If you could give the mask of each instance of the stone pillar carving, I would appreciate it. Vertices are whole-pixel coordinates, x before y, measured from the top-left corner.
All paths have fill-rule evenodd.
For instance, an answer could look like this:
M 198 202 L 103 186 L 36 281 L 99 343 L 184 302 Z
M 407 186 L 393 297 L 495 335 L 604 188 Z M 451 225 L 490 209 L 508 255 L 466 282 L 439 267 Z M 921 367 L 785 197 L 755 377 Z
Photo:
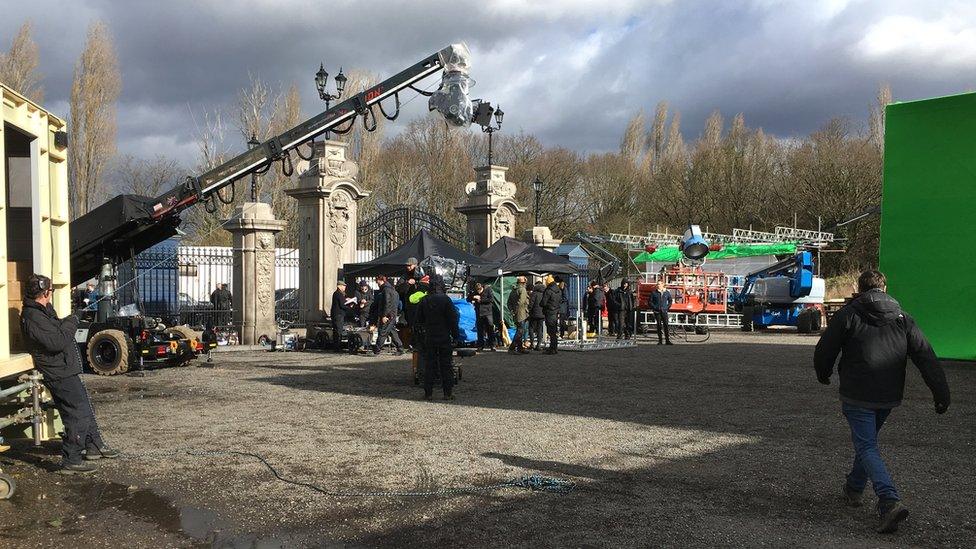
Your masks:
M 555 252 L 556 248 L 561 244 L 562 240 L 553 238 L 550 228 L 546 226 L 535 226 L 524 231 L 523 236 L 523 241 L 536 245 L 550 252 Z
M 250 345 L 257 344 L 261 336 L 275 338 L 275 234 L 285 228 L 286 222 L 275 219 L 270 204 L 247 202 L 236 208 L 232 217 L 223 223 L 223 227 L 233 234 L 233 273 L 235 291 L 233 295 L 234 325 L 240 327 L 241 343 Z
M 502 236 L 516 237 L 516 215 L 523 212 L 525 208 L 515 203 L 516 183 L 506 181 L 505 174 L 507 167 L 491 165 L 475 169 L 477 180 L 469 183 L 465 186 L 465 194 L 460 205 L 454 208 L 467 217 L 467 235 L 470 252 L 477 256 Z
M 300 259 L 300 301 L 306 323 L 323 322 L 331 305 L 331 296 L 335 288 L 339 271 L 345 263 L 355 262 L 357 245 L 358 202 L 371 194 L 357 184 L 358 164 L 345 158 L 348 144 L 329 140 L 315 143 L 309 168 L 300 176 L 297 186 L 285 190 L 286 194 L 298 200 L 298 244 Z

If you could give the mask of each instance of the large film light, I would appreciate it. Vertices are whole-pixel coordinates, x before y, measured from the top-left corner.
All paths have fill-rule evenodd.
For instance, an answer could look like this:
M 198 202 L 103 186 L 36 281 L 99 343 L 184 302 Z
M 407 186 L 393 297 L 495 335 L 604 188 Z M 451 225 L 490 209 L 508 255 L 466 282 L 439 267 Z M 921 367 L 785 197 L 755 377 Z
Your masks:
M 698 225 L 690 225 L 687 230 L 683 234 L 680 247 L 683 254 L 688 260 L 703 260 L 709 251 L 709 247 L 708 243 L 703 237 L 701 229 Z

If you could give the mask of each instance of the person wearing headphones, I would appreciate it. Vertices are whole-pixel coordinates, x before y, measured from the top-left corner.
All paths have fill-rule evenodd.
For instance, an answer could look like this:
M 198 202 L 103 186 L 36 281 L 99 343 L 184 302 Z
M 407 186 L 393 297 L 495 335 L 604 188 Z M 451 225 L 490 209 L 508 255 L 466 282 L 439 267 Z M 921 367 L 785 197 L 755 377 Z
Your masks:
M 100 435 L 88 393 L 80 378 L 82 371 L 81 359 L 74 336 L 79 323 L 78 317 L 70 315 L 64 319 L 59 319 L 51 302 L 53 291 L 51 279 L 43 275 L 33 274 L 27 280 L 20 320 L 21 330 L 36 368 L 43 374 L 43 383 L 50 392 L 64 425 L 61 472 L 65 474 L 92 473 L 97 469 L 92 464 L 84 462 L 105 458 L 116 458 L 120 454 L 106 445 Z

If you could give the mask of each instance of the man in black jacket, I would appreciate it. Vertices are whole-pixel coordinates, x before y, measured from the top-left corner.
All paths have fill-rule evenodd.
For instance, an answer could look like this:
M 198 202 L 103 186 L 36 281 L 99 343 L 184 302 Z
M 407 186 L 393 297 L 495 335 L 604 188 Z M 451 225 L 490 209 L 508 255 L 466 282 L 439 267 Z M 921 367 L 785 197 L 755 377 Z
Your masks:
M 620 329 L 618 323 L 621 304 L 620 296 L 617 289 L 612 289 L 605 292 L 608 315 L 608 335 L 612 336 L 620 334 Z
M 656 288 L 651 292 L 650 301 L 651 309 L 655 317 L 657 327 L 658 345 L 666 342 L 667 345 L 672 345 L 670 338 L 669 317 L 668 313 L 673 303 L 673 298 L 670 292 L 666 287 L 665 282 L 662 280 L 657 282 Z
M 549 341 L 549 347 L 545 354 L 557 354 L 559 334 L 558 316 L 562 293 L 557 281 L 551 274 L 546 277 L 547 284 L 542 296 L 541 304 L 545 320 L 545 324 Z
M 231 322 L 232 318 L 232 294 L 227 288 L 227 283 L 219 283 L 209 298 L 215 311 L 215 321 L 218 325 L 225 326 Z
M 542 350 L 542 344 L 545 325 L 545 315 L 542 306 L 542 299 L 545 289 L 545 285 L 540 281 L 536 281 L 529 296 L 529 341 L 532 348 L 537 351 Z
M 878 511 L 881 517 L 878 533 L 894 532 L 908 515 L 878 450 L 878 434 L 892 409 L 900 405 L 904 390 L 907 358 L 911 358 L 933 395 L 936 413 L 943 414 L 950 404 L 950 395 L 945 376 L 932 348 L 912 318 L 902 311 L 898 302 L 886 294 L 886 278 L 880 271 L 869 270 L 862 273 L 858 280 L 858 296 L 834 315 L 817 345 L 814 360 L 817 377 L 821 384 L 829 384 L 836 359 L 839 353 L 840 397 L 844 414 L 849 424 L 855 451 L 854 463 L 843 488 L 843 494 L 848 505 L 860 506 L 862 493 L 869 479 L 878 498 Z
M 423 333 L 426 356 L 424 374 L 425 399 L 431 400 L 435 375 L 439 374 L 445 400 L 454 400 L 453 385 L 454 381 L 453 366 L 454 343 L 460 340 L 459 315 L 453 301 L 447 296 L 443 277 L 434 273 L 429 280 L 429 293 L 421 299 L 418 305 L 416 322 Z
M 586 321 L 587 325 L 587 331 L 592 328 L 590 312 L 594 285 L 593 283 L 587 285 L 581 299 L 582 315 L 582 319 Z
M 342 335 L 345 331 L 345 323 L 347 314 L 354 310 L 352 306 L 346 302 L 348 298 L 345 293 L 346 283 L 340 279 L 337 283 L 337 287 L 332 296 L 332 301 L 330 311 L 330 319 L 333 332 L 333 349 L 338 352 L 343 351 L 341 341 Z
M 354 295 L 357 301 L 356 306 L 357 319 L 359 327 L 366 327 L 369 319 L 369 311 L 374 298 L 372 290 L 365 279 L 359 281 L 358 289 Z
M 557 283 L 561 292 L 561 297 L 559 313 L 560 337 L 564 338 L 568 328 L 569 310 L 570 312 L 569 304 L 568 289 L 565 280 L 561 280 Z
M 629 339 L 633 332 L 634 295 L 630 288 L 629 281 L 625 280 L 621 280 L 620 287 L 614 292 L 617 305 L 616 313 L 617 339 Z
M 414 324 L 414 318 L 416 304 L 410 302 L 409 297 L 421 289 L 421 279 L 423 275 L 418 265 L 417 259 L 413 257 L 408 257 L 405 269 L 401 272 L 399 280 L 394 288 L 399 296 L 402 307 L 401 316 L 398 321 L 403 331 L 403 340 L 408 347 L 416 347 L 412 340 L 412 328 Z M 427 291 L 425 283 L 422 291 Z
M 396 330 L 397 319 L 399 311 L 399 297 L 392 284 L 388 282 L 386 277 L 381 275 L 375 279 L 380 288 L 376 293 L 376 324 L 378 331 L 378 337 L 374 349 L 374 355 L 379 355 L 389 335 L 395 348 L 395 355 L 403 355 L 403 345 Z
M 494 295 L 490 286 L 482 283 L 476 283 L 474 291 L 468 299 L 474 306 L 476 314 L 478 340 L 477 344 L 478 350 L 485 350 L 491 352 L 495 352 Z
M 591 282 L 592 291 L 589 296 L 588 311 L 589 316 L 588 320 L 589 326 L 598 336 L 602 333 L 602 311 L 606 301 L 606 295 L 602 286 L 599 282 Z
M 21 330 L 35 366 L 44 376 L 43 383 L 51 393 L 64 425 L 62 452 L 62 472 L 68 474 L 93 472 L 95 467 L 82 461 L 118 457 L 118 453 L 106 446 L 100 435 L 88 394 L 79 376 L 82 371 L 81 359 L 74 337 L 80 319 L 73 315 L 60 320 L 51 303 L 53 291 L 50 278 L 33 273 L 28 279 L 20 318 Z

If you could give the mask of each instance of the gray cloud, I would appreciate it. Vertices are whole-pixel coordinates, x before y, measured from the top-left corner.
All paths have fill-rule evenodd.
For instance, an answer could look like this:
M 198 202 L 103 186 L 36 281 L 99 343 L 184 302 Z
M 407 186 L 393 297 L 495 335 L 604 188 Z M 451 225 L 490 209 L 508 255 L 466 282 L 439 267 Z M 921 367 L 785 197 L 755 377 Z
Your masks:
M 294 0 L 284 1 L 229 2 L 76 0 L 72 2 L 41 0 L 18 7 L 21 16 L 0 20 L 0 41 L 6 42 L 24 20 L 33 19 L 49 106 L 65 115 L 73 64 L 83 46 L 87 26 L 98 18 L 108 23 L 115 39 L 123 76 L 123 92 L 119 107 L 119 149 L 135 156 L 169 155 L 188 165 L 194 163 L 194 119 L 207 110 L 222 109 L 230 120 L 236 95 L 251 73 L 267 81 L 300 85 L 306 115 L 321 109 L 311 79 L 321 60 L 334 74 L 338 66 L 363 68 L 385 77 L 453 41 L 466 40 L 475 54 L 475 93 L 505 106 L 507 129 L 535 133 L 547 143 L 592 152 L 616 149 L 626 120 L 641 107 L 650 112 L 661 99 L 682 112 L 685 137 L 696 137 L 708 113 L 717 108 L 728 116 L 743 111 L 749 124 L 784 137 L 806 134 L 836 115 L 863 121 L 880 82 L 890 82 L 897 99 L 910 99 L 965 91 L 973 86 L 976 52 L 969 39 L 976 31 L 976 12 L 965 3 L 835 0 L 819 3 L 796 0 L 754 0 L 750 2 L 535 1 L 371 2 Z M 423 101 L 413 101 L 406 114 L 423 113 Z

